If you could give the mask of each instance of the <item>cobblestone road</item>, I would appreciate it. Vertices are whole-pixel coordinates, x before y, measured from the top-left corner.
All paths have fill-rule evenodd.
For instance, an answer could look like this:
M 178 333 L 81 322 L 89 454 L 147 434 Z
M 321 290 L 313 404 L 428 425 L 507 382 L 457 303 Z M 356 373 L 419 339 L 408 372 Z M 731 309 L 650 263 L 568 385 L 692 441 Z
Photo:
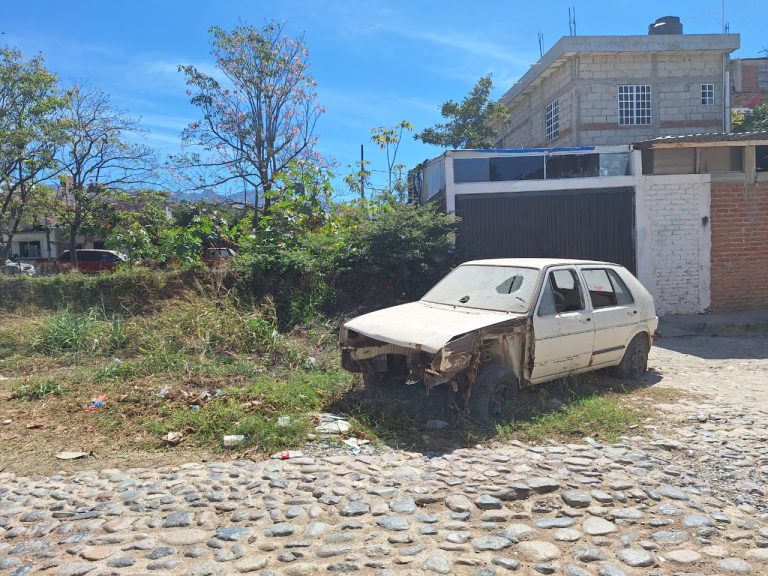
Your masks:
M 660 407 L 669 415 L 658 424 L 610 446 L 586 439 L 578 444 L 532 447 L 517 443 L 458 450 L 435 457 L 391 450 L 369 455 L 341 454 L 265 462 L 192 463 L 173 470 L 103 470 L 45 477 L 0 476 L 0 575 L 51 574 L 62 576 L 106 574 L 218 574 L 305 575 L 330 573 L 385 574 L 564 574 L 570 576 L 768 574 L 768 503 L 765 493 L 768 476 L 768 337 L 672 339 L 652 352 L 653 385 L 694 393 Z

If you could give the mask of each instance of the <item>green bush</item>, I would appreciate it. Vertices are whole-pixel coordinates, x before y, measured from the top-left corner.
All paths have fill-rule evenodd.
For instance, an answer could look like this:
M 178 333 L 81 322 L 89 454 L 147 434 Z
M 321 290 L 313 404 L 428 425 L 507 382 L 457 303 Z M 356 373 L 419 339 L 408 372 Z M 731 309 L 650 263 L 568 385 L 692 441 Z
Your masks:
M 233 284 L 241 294 L 260 299 L 269 294 L 274 298 L 281 326 L 301 323 L 321 313 L 332 313 L 361 306 L 378 307 L 405 300 L 418 298 L 456 264 L 454 251 L 455 219 L 439 213 L 435 207 L 394 204 L 365 204 L 337 206 L 324 224 L 314 229 L 266 229 L 241 240 L 240 253 L 232 269 Z

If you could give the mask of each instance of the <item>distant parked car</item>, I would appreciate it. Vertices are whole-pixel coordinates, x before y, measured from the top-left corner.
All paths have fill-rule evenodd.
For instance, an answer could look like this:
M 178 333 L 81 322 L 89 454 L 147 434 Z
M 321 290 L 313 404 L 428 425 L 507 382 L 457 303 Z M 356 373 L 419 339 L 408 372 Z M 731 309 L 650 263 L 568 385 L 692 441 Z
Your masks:
M 35 266 L 29 263 L 21 262 L 17 262 L 11 259 L 7 259 L 5 262 L 5 274 L 21 274 L 25 275 L 32 276 L 36 274 Z
M 212 247 L 206 249 L 203 256 L 203 261 L 210 266 L 227 260 L 235 256 L 237 254 L 233 249 L 225 247 Z
M 575 374 L 610 367 L 619 378 L 638 379 L 646 373 L 648 355 L 658 323 L 652 294 L 626 269 L 613 263 L 579 260 L 522 258 L 472 261 L 457 267 L 419 301 L 383 309 L 352 319 L 343 325 L 340 336 L 343 368 L 353 372 L 362 372 L 366 386 L 380 389 L 383 393 L 399 384 L 420 382 L 429 389 L 439 386 L 449 387 L 464 400 L 466 409 L 478 420 L 486 424 L 508 420 L 514 415 L 520 389 Z
M 115 271 L 118 264 L 127 261 L 127 256 L 114 251 L 97 249 L 78 249 L 76 252 L 78 269 L 83 272 L 88 272 Z M 60 254 L 57 260 L 60 266 L 65 266 L 71 262 L 70 250 L 66 250 Z

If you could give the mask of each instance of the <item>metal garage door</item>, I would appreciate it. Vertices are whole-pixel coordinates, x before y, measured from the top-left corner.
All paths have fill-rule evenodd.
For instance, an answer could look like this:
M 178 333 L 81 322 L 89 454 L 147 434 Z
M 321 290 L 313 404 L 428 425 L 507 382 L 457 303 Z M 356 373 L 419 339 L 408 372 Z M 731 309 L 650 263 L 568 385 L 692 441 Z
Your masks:
M 470 195 L 456 195 L 456 214 L 461 217 L 456 247 L 468 258 L 535 257 L 556 257 L 600 260 L 618 263 L 635 272 L 635 243 L 634 192 L 632 188 L 601 189 Z

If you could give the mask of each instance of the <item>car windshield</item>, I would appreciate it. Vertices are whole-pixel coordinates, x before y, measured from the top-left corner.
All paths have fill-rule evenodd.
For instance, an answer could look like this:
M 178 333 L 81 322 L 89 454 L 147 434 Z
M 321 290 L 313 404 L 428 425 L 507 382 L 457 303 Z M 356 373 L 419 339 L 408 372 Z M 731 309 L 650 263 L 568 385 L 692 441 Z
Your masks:
M 521 313 L 526 312 L 530 307 L 540 272 L 538 269 L 507 266 L 477 265 L 461 265 L 442 280 L 423 297 L 421 301 L 471 308 L 497 311 Z

